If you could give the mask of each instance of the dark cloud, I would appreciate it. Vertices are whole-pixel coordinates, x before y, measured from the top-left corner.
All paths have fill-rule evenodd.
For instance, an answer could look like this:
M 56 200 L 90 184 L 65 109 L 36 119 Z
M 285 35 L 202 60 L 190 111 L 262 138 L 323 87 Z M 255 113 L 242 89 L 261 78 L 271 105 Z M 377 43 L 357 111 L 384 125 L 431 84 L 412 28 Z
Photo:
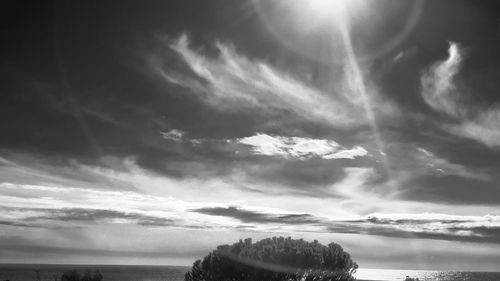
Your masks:
M 62 209 L 32 209 L 30 210 L 43 213 L 43 215 L 34 216 L 26 218 L 25 221 L 29 221 L 48 220 L 66 222 L 91 222 L 91 223 L 109 220 L 121 219 L 130 221 L 132 223 L 145 226 L 177 226 L 179 222 L 175 219 L 152 216 L 131 212 L 127 212 L 105 209 L 95 209 L 73 208 L 64 208 Z
M 191 210 L 191 211 L 208 215 L 228 217 L 237 219 L 244 223 L 262 224 L 307 225 L 312 225 L 319 226 L 324 230 L 318 230 L 321 232 L 360 234 L 401 238 L 440 240 L 485 243 L 493 243 L 500 244 L 500 229 L 499 225 L 500 221 L 499 217 L 454 217 L 430 214 L 423 216 L 412 218 L 403 215 L 390 217 L 372 215 L 360 220 L 342 221 L 329 220 L 324 218 L 320 218 L 309 214 L 276 214 L 252 211 L 236 207 L 212 207 Z M 306 227 L 300 231 L 308 231 Z M 248 228 L 252 226 L 242 226 Z
M 452 218 L 434 217 L 430 213 L 427 218 L 423 217 L 417 218 L 401 218 L 403 219 L 371 216 L 361 220 L 331 222 L 325 224 L 325 228 L 329 231 L 340 233 L 351 233 L 382 236 L 399 238 L 422 239 L 440 240 L 500 244 L 500 236 L 499 221 L 498 217 L 474 217 Z
M 451 233 L 441 233 L 421 231 L 408 231 L 396 229 L 388 227 L 365 227 L 348 225 L 350 226 L 338 226 L 328 227 L 327 230 L 338 233 L 363 234 L 397 238 L 414 239 L 447 240 L 446 241 L 472 242 L 477 243 L 491 243 L 500 244 L 500 235 L 498 228 L 488 229 L 489 235 L 485 236 L 481 235 L 481 232 L 465 228 L 464 229 L 458 228 L 450 228 Z M 465 235 L 455 234 L 459 231 L 467 231 L 471 233 Z
M 308 214 L 278 214 L 264 213 L 247 210 L 240 208 L 230 206 L 232 207 L 213 207 L 201 208 L 192 210 L 190 211 L 213 216 L 221 216 L 233 218 L 237 219 L 245 223 L 261 223 L 265 224 L 268 223 L 287 224 L 291 225 L 310 224 L 320 222 L 317 218 Z
M 0 225 L 8 226 L 23 227 L 36 227 L 39 225 L 31 224 L 27 223 L 17 222 L 10 221 L 0 220 Z

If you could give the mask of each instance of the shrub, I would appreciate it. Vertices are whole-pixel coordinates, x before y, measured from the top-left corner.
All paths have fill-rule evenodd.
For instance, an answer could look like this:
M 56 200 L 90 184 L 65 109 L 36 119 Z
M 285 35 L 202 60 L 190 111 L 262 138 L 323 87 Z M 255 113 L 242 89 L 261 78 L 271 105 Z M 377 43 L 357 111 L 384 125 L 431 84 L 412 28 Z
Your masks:
M 74 269 L 70 270 L 64 271 L 61 277 L 61 281 L 80 281 L 80 274 Z
M 77 270 L 73 269 L 72 270 L 68 270 L 63 272 L 61 276 L 60 281 L 100 281 L 104 278 L 103 277 L 99 270 L 95 270 L 93 275 L 89 269 L 86 269 L 82 277 Z
M 350 255 L 342 249 L 340 245 L 334 243 L 324 246 L 316 241 L 308 242 L 301 239 L 297 240 L 281 237 L 272 237 L 253 243 L 250 238 L 231 245 L 222 245 L 201 260 L 197 260 L 190 271 L 185 274 L 185 281 L 293 281 L 297 280 L 306 281 L 349 281 L 354 280 L 352 275 L 358 267 L 356 263 L 352 261 Z

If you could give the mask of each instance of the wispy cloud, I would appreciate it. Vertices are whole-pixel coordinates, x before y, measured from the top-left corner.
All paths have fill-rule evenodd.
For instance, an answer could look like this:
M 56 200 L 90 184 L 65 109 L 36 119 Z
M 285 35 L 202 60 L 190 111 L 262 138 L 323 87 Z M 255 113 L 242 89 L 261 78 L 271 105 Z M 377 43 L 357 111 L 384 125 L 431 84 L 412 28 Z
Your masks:
M 455 134 L 466 138 L 475 140 L 489 147 L 496 148 L 500 148 L 500 128 L 498 124 L 500 124 L 500 109 L 488 109 L 478 114 L 474 120 L 465 121 L 461 124 L 449 127 L 449 131 Z
M 155 216 L 144 214 L 137 212 L 129 212 L 106 209 L 71 208 L 63 208 L 61 209 L 45 209 L 33 210 L 42 214 L 36 216 L 27 218 L 27 220 L 44 220 L 67 221 L 96 222 L 128 223 L 135 223 L 140 225 L 167 226 L 176 226 L 178 223 L 176 218 L 171 218 L 163 216 Z
M 422 94 L 425 102 L 435 110 L 446 115 L 455 121 L 452 123 L 446 124 L 445 127 L 448 131 L 458 136 L 474 140 L 489 147 L 500 148 L 500 129 L 498 125 L 500 122 L 500 108 L 496 107 L 488 108 L 483 108 L 465 103 L 464 88 L 457 85 L 457 74 L 459 73 L 463 59 L 463 51 L 457 43 L 450 43 L 448 58 L 433 65 L 423 75 L 421 80 L 422 84 Z
M 459 96 L 458 89 L 456 88 L 454 80 L 460 69 L 461 63 L 463 59 L 461 51 L 457 43 L 450 43 L 449 51 L 449 55 L 447 59 L 434 64 L 423 75 L 421 79 L 422 85 L 422 95 L 427 104 L 436 110 L 458 118 L 464 113 L 458 102 Z
M 431 152 L 423 148 L 417 148 L 417 152 L 415 157 L 417 161 L 421 162 L 429 170 L 435 173 L 443 175 L 457 175 L 466 178 L 481 180 L 485 181 L 489 179 L 489 176 L 485 174 L 477 172 L 475 173 L 468 170 L 463 166 L 458 164 L 452 163 L 445 159 L 437 156 Z
M 304 119 L 340 127 L 353 126 L 366 123 L 364 109 L 358 101 L 352 100 L 352 95 L 341 93 L 337 94 L 324 92 L 295 78 L 292 74 L 281 71 L 262 61 L 248 59 L 234 50 L 234 48 L 219 42 L 215 44 L 219 55 L 213 58 L 191 48 L 188 37 L 184 34 L 171 44 L 170 48 L 180 56 L 190 69 L 192 74 L 182 73 L 176 70 L 155 66 L 156 70 L 169 82 L 189 89 L 208 104 L 219 110 L 226 111 L 237 111 L 243 109 L 257 109 L 269 115 L 273 115 L 286 112 L 292 112 L 297 116 Z M 348 89 L 339 89 L 343 91 Z

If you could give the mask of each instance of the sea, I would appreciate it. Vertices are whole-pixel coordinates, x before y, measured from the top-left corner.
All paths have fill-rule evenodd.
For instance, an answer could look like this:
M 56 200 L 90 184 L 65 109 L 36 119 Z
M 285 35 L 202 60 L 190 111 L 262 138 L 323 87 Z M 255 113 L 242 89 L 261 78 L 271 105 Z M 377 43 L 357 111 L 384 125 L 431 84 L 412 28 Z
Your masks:
M 54 281 L 54 275 L 60 276 L 65 270 L 75 269 L 82 274 L 86 269 L 95 270 L 99 270 L 103 276 L 103 281 L 183 281 L 184 275 L 189 269 L 189 267 L 179 266 L 153 266 L 109 265 L 53 265 L 31 264 L 0 264 L 0 281 Z M 475 272 L 441 271 L 405 270 L 369 269 L 358 269 L 356 276 L 357 280 L 386 281 L 404 281 L 406 277 L 417 278 L 421 281 L 500 281 L 500 272 Z M 37 271 L 38 271 L 39 280 L 37 280 Z

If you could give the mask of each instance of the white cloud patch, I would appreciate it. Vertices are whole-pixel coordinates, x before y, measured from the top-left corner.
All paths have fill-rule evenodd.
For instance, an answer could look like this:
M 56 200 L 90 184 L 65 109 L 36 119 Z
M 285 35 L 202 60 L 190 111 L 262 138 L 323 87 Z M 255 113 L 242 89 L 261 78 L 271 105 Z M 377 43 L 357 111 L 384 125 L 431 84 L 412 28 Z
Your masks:
M 463 52 L 456 43 L 450 43 L 448 58 L 433 65 L 428 71 L 424 73 L 421 80 L 422 84 L 422 94 L 424 99 L 427 104 L 437 111 L 445 114 L 455 120 L 456 124 L 446 124 L 445 129 L 458 136 L 474 140 L 489 147 L 496 148 L 500 148 L 500 108 L 496 107 L 490 108 L 480 108 L 469 105 L 463 101 L 463 89 L 457 85 L 456 81 L 463 59 Z
M 184 132 L 180 130 L 176 129 L 173 129 L 167 132 L 160 132 L 160 133 L 164 139 L 176 141 L 180 141 L 182 140 L 184 136 Z
M 322 158 L 329 159 L 353 159 L 357 157 L 359 157 L 366 156 L 368 152 L 362 147 L 361 146 L 357 146 L 351 149 L 347 149 L 341 150 L 335 153 L 333 153 L 329 155 L 326 155 Z
M 290 158 L 307 159 L 313 157 L 317 157 L 325 159 L 354 159 L 358 157 L 366 156 L 368 153 L 362 146 L 356 146 L 350 149 L 347 149 L 336 142 L 332 140 L 322 139 L 317 139 L 298 137 L 274 136 L 266 134 L 258 133 L 252 136 L 248 137 L 233 139 L 192 139 L 183 137 L 186 133 L 178 129 L 174 129 L 168 132 L 159 132 L 165 140 L 171 140 L 177 142 L 184 142 L 197 145 L 204 144 L 216 143 L 221 147 L 221 151 L 225 151 L 229 149 L 234 152 L 240 151 L 235 144 L 242 144 L 252 147 L 251 152 L 256 155 L 279 156 L 286 158 Z
M 353 159 L 357 157 L 365 156 L 367 152 L 365 149 L 359 146 L 352 149 L 346 149 L 334 141 L 323 139 L 316 139 L 297 137 L 273 136 L 265 134 L 255 134 L 257 135 L 238 139 L 237 142 L 247 145 L 252 147 L 254 153 L 259 155 L 278 156 L 286 158 L 294 158 L 305 159 L 313 157 L 319 157 L 325 159 Z
M 338 94 L 324 92 L 299 80 L 292 75 L 279 70 L 264 62 L 249 59 L 239 54 L 232 47 L 219 42 L 215 45 L 220 54 L 213 58 L 191 48 L 187 35 L 182 35 L 174 42 L 170 46 L 183 60 L 194 74 L 185 74 L 173 69 L 164 69 L 160 66 L 154 66 L 157 72 L 170 83 L 176 84 L 189 89 L 211 106 L 222 111 L 238 111 L 242 109 L 253 109 L 257 108 L 262 112 L 269 114 L 277 114 L 281 111 L 294 113 L 297 117 L 316 122 L 325 123 L 339 127 L 348 127 L 366 123 L 365 112 L 355 93 L 344 93 L 351 90 L 339 86 Z M 384 107 L 384 112 L 388 112 L 388 108 Z M 339 81 L 339 85 L 345 84 Z M 374 97 L 366 97 L 370 99 Z

